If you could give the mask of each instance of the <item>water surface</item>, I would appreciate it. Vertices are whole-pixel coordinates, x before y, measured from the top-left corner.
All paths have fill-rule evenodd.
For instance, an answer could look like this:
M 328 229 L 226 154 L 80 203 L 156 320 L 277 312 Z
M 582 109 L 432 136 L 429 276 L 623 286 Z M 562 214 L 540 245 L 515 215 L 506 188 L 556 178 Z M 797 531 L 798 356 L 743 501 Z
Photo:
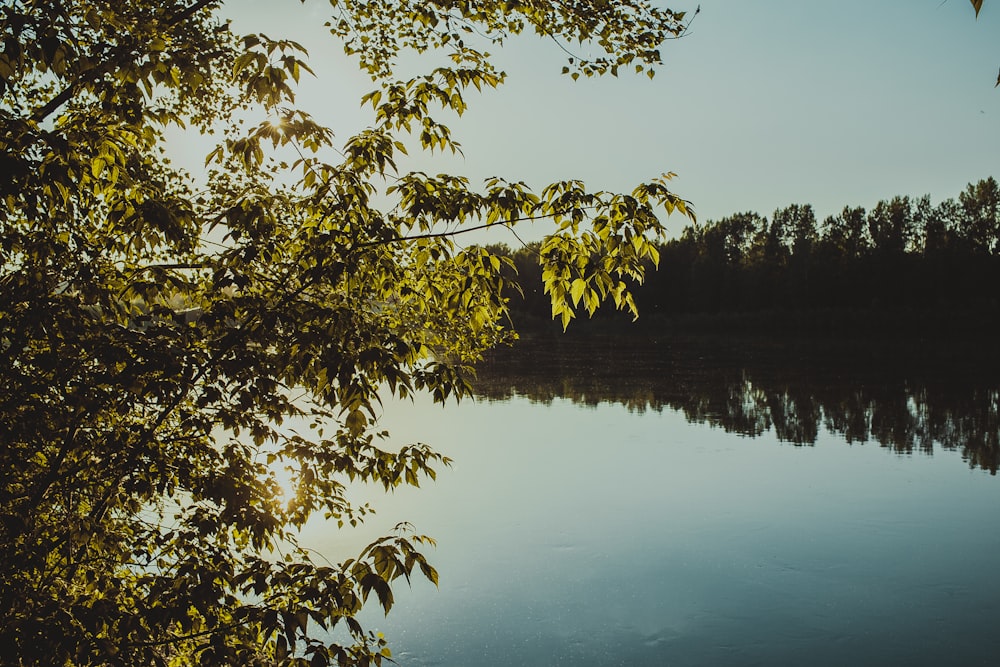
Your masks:
M 906 361 L 876 351 L 851 363 L 826 351 L 790 353 L 770 346 L 690 345 L 595 339 L 583 343 L 536 341 L 513 357 L 499 356 L 482 370 L 479 399 L 443 409 L 423 402 L 388 404 L 383 423 L 403 442 L 407 436 L 431 443 L 456 461 L 434 483 L 386 496 L 370 491 L 378 513 L 357 536 L 313 525 L 308 539 L 335 555 L 406 520 L 439 540 L 430 556 L 442 575 L 439 589 L 422 581 L 396 589 L 396 605 L 387 619 L 373 611 L 367 619 L 385 633 L 402 665 L 552 665 L 993 664 L 1000 607 L 1000 579 L 995 563 L 1000 547 L 1000 484 L 996 472 L 997 390 L 989 365 L 955 359 Z

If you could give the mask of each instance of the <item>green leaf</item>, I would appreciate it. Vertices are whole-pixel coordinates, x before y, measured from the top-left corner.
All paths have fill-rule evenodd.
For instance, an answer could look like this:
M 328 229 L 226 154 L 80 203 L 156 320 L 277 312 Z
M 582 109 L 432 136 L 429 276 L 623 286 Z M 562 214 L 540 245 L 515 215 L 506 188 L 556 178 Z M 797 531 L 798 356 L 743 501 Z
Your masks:
M 288 656 L 288 645 L 286 639 L 283 635 L 278 635 L 275 646 L 275 659 L 278 661 L 284 661 Z
M 100 29 L 102 21 L 99 13 L 92 6 L 86 10 L 85 19 L 92 29 Z
M 573 281 L 571 288 L 571 296 L 574 306 L 579 303 L 580 299 L 587 287 L 586 281 L 580 278 L 578 278 Z

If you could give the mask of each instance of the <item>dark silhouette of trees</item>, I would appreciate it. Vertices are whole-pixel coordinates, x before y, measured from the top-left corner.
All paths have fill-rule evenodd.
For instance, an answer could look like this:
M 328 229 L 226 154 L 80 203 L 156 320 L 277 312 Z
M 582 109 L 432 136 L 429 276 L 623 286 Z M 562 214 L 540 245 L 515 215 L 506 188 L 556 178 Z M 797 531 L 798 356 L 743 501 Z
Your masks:
M 971 184 L 959 195 L 960 215 L 963 235 L 972 252 L 980 254 L 997 254 L 1000 250 L 1000 198 L 1000 186 L 994 178 L 990 177 L 975 184 Z
M 818 225 L 812 206 L 798 203 L 777 210 L 768 218 L 754 212 L 737 213 L 719 220 L 685 226 L 678 237 L 658 245 L 660 263 L 657 272 L 647 272 L 645 282 L 634 289 L 643 324 L 654 327 L 666 320 L 715 317 L 722 326 L 736 326 L 753 321 L 776 328 L 791 325 L 818 330 L 910 330 L 917 335 L 946 335 L 955 330 L 986 332 L 1000 320 L 1000 312 L 995 287 L 1000 281 L 1000 185 L 991 177 L 972 183 L 955 198 L 932 205 L 929 197 L 898 196 L 878 202 L 869 209 L 847 206 Z M 530 292 L 522 299 L 512 296 L 514 318 L 531 316 L 536 321 L 549 318 L 547 301 Z M 525 285 L 537 284 L 537 250 L 530 246 L 512 253 Z M 611 319 L 611 312 L 600 310 L 597 320 Z
M 841 213 L 835 216 L 830 216 L 824 221 L 822 231 L 822 250 L 824 255 L 841 260 L 861 257 L 867 253 L 871 246 L 871 242 L 866 223 L 866 212 L 864 208 L 845 206 Z

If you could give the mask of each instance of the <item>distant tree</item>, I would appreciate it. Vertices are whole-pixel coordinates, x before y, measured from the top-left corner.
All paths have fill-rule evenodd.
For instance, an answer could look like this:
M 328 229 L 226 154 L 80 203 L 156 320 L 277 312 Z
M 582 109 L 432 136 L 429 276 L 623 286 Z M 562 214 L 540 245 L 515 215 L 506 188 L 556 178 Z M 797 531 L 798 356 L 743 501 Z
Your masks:
M 962 223 L 962 214 L 961 207 L 953 197 L 940 201 L 933 209 L 924 226 L 924 254 L 929 256 L 934 255 L 939 255 L 947 251 L 962 251 L 967 250 L 961 233 Z
M 884 255 L 902 255 L 916 235 L 915 222 L 912 203 L 909 197 L 902 197 L 898 196 L 889 201 L 879 201 L 874 208 L 869 211 L 867 217 L 868 232 L 875 252 Z
M 461 176 L 399 171 L 395 161 L 407 150 L 458 150 L 433 108 L 463 113 L 469 88 L 498 87 L 504 79 L 484 50 L 526 30 L 566 43 L 584 42 L 595 58 L 571 58 L 563 71 L 575 78 L 632 69 L 652 75 L 661 43 L 684 30 L 683 15 L 636 0 L 581 3 L 333 0 L 330 30 L 373 78 L 372 125 L 336 148 L 331 131 L 294 106 L 295 83 L 310 72 L 303 49 L 294 41 L 231 33 L 221 0 L 68 0 L 61 2 L 5 2 L 0 11 L 0 427 L 0 665 L 378 665 L 391 654 L 381 636 L 365 631 L 354 617 L 370 597 L 388 612 L 393 603 L 391 581 L 420 573 L 436 582 L 437 574 L 419 551 L 422 537 L 389 535 L 339 563 L 318 562 L 296 542 L 296 530 L 317 512 L 336 525 L 357 522 L 367 511 L 348 502 L 345 485 L 352 480 L 384 485 L 416 484 L 446 460 L 423 444 L 388 448 L 375 425 L 381 387 L 400 397 L 426 390 L 438 401 L 466 393 L 469 365 L 507 336 L 504 257 L 478 246 L 460 247 L 453 237 L 471 229 L 547 219 L 554 230 L 538 248 L 543 286 L 561 323 L 607 299 L 626 310 L 634 307 L 626 280 L 642 277 L 665 230 L 656 211 L 691 211 L 667 187 L 666 176 L 622 194 L 590 191 L 578 180 L 553 183 L 536 194 L 516 180 L 491 179 L 478 189 Z M 198 185 L 163 156 L 165 126 L 220 133 L 207 184 Z M 442 51 L 448 64 L 415 78 L 396 79 L 393 65 L 401 49 Z M 276 473 L 287 468 L 295 486 L 283 497 Z
M 907 251 L 914 254 L 921 254 L 926 246 L 927 230 L 927 226 L 932 223 L 934 215 L 934 210 L 929 193 L 913 200 L 913 232 L 908 242 Z
M 846 206 L 838 215 L 828 217 L 823 224 L 823 237 L 825 243 L 835 255 L 850 258 L 858 258 L 862 256 L 868 251 L 870 244 L 866 222 L 866 212 L 864 208 Z
M 771 219 L 771 224 L 775 234 L 792 255 L 808 255 L 818 238 L 815 214 L 811 205 L 793 204 L 782 209 L 776 210 Z
M 753 255 L 758 262 L 770 265 L 775 267 L 784 266 L 787 262 L 789 251 L 785 241 L 785 231 L 782 221 L 775 222 L 766 218 L 761 218 L 761 226 L 754 238 L 753 249 Z
M 725 217 L 717 222 L 707 222 L 701 232 L 703 242 L 709 255 L 719 257 L 732 264 L 740 264 L 749 253 L 751 248 L 755 232 L 762 226 L 763 221 L 758 214 L 751 212 L 744 212 Z
M 992 176 L 967 187 L 958 197 L 961 208 L 961 231 L 974 251 L 984 253 L 1000 253 L 1000 185 Z

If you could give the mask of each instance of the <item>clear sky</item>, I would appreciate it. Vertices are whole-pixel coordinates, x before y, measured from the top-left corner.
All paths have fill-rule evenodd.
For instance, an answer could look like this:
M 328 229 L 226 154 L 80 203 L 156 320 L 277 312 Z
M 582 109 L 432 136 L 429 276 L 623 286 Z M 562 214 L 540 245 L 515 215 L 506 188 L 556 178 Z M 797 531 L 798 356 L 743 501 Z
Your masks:
M 643 75 L 573 81 L 559 74 L 566 55 L 555 45 L 532 37 L 513 40 L 495 56 L 510 78 L 498 91 L 470 95 L 470 111 L 449 123 L 466 157 L 410 165 L 431 172 L 463 173 L 476 181 L 493 174 L 522 180 L 538 189 L 551 180 L 582 178 L 591 189 L 625 189 L 669 170 L 678 173 L 674 191 L 693 202 L 700 220 L 717 219 L 733 212 L 751 210 L 764 214 L 791 203 L 813 204 L 820 219 L 847 205 L 869 206 L 898 194 L 930 195 L 935 202 L 954 196 L 969 182 L 1000 173 L 1000 89 L 994 88 L 1000 63 L 1000 0 L 986 0 L 978 21 L 968 0 L 704 0 L 688 35 L 663 45 L 663 64 L 652 82 Z M 320 121 L 332 127 L 341 141 L 372 121 L 358 107 L 358 97 L 374 88 L 321 25 L 331 14 L 325 1 L 232 0 L 223 10 L 238 31 L 259 31 L 305 43 L 318 79 L 305 82 L 298 101 Z M 684 0 L 667 6 L 692 13 L 698 3 Z M 668 221 L 674 232 L 685 224 L 679 216 Z

